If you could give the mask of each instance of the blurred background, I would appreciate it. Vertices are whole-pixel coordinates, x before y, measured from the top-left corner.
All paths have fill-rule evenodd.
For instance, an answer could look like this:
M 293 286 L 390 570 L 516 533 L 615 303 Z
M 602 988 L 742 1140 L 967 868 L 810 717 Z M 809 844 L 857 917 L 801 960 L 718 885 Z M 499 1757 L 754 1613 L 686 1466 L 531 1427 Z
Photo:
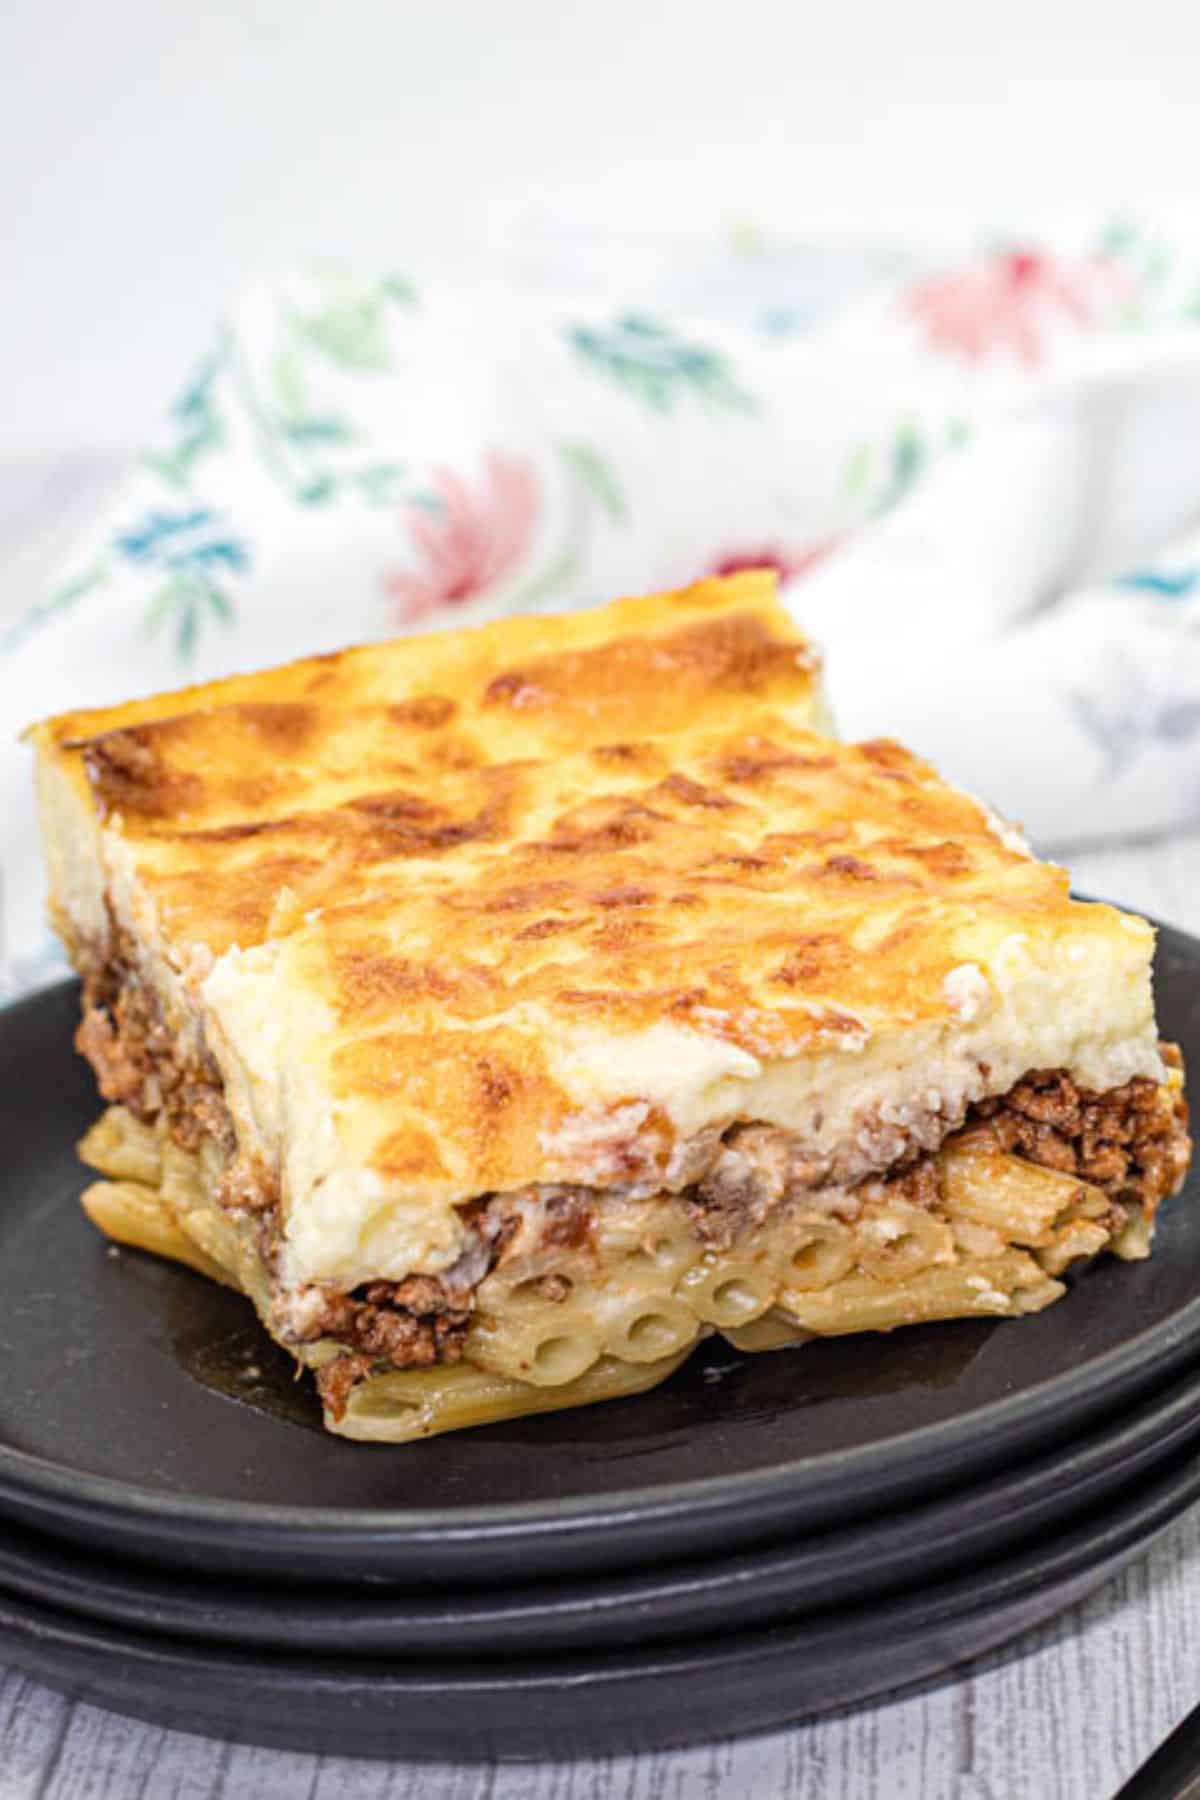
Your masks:
M 1194 201 L 1200 9 L 1181 0 L 1008 0 L 1002 8 L 950 0 L 843 0 L 819 7 L 796 0 L 350 0 L 107 0 L 102 6 L 10 0 L 0 10 L 0 215 L 3 219 L 6 329 L 0 342 L 0 454 L 139 444 L 244 273 L 324 252 L 386 264 L 431 249 L 508 254 L 527 234 L 573 226 L 655 234 L 753 227 L 790 236 L 906 238 L 969 220 L 1033 222 L 1047 214 L 1189 211 Z

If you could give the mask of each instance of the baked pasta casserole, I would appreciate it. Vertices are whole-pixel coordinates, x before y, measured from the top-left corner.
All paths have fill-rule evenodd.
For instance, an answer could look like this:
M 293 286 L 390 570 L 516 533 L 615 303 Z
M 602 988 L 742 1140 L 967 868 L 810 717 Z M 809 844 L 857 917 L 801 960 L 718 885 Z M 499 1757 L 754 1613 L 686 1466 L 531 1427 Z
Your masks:
M 823 708 L 819 660 L 777 603 L 769 576 L 752 574 L 560 618 L 523 619 L 345 652 L 107 710 L 69 714 L 34 728 L 53 919 L 83 980 L 82 1049 L 109 1105 L 80 1148 L 100 1177 L 83 1196 L 88 1215 L 109 1237 L 172 1257 L 246 1292 L 269 1333 L 314 1374 L 330 1431 L 391 1442 L 635 1392 L 662 1381 L 711 1332 L 749 1352 L 920 1321 L 1029 1314 L 1062 1296 L 1067 1267 L 1101 1252 L 1146 1256 L 1159 1204 L 1181 1184 L 1190 1154 L 1179 1057 L 1155 1033 L 1149 924 L 1101 904 L 1085 904 L 990 811 L 893 741 L 835 742 Z

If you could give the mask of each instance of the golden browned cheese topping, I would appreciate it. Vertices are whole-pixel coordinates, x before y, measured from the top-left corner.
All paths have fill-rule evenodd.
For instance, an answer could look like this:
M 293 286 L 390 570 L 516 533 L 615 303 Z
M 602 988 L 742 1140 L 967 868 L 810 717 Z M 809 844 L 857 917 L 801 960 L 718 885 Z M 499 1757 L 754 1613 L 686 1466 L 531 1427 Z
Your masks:
M 759 1054 L 784 1053 L 813 1034 L 857 1030 L 863 1007 L 919 1011 L 933 978 L 953 968 L 956 954 L 948 926 L 968 923 L 976 901 L 1006 930 L 1071 916 L 1063 873 L 1003 847 L 975 802 L 941 783 L 929 766 L 893 745 L 839 746 L 776 722 L 771 737 L 704 735 L 636 746 L 619 764 L 599 756 L 481 770 L 440 781 L 415 820 L 401 803 L 350 807 L 309 826 L 328 833 L 328 852 L 373 867 L 360 899 L 342 902 L 307 939 L 346 1023 L 447 1011 L 464 1024 L 532 1000 L 580 1018 L 641 1026 L 663 1019 L 694 1020 Z M 820 1000 L 833 991 L 854 996 L 854 1018 Z M 169 878 L 173 906 L 189 906 L 184 879 Z
M 517 764 L 587 746 L 600 748 L 600 766 L 620 767 L 633 753 L 626 742 L 769 713 L 806 725 L 823 723 L 819 660 L 775 599 L 773 575 L 753 573 L 567 616 L 506 619 L 493 626 L 368 646 L 98 712 L 67 714 L 36 729 L 34 741 L 89 785 L 91 806 L 131 842 L 145 841 L 151 866 L 165 876 L 177 870 L 190 891 L 191 926 L 218 953 L 232 943 L 251 944 L 265 935 L 281 888 L 306 908 L 343 890 L 350 873 L 396 857 L 440 854 L 474 843 L 499 843 L 510 833 Z
M 1065 874 L 1005 846 L 976 802 L 945 785 L 930 767 L 890 742 L 843 746 L 775 720 L 769 733 L 703 733 L 624 746 L 622 757 L 593 753 L 475 770 L 427 782 L 421 795 L 350 804 L 307 822 L 342 890 L 283 940 L 279 990 L 316 996 L 326 1019 L 315 1054 L 356 1156 L 412 1190 L 480 1191 L 534 1178 L 579 1109 L 584 1064 L 613 1070 L 612 1104 L 670 1094 L 710 1078 L 675 1064 L 689 1044 L 770 1064 L 799 1056 L 853 1053 L 870 1038 L 957 1023 L 955 978 L 996 964 L 1005 940 L 1032 939 L 1052 967 L 1055 941 L 1122 935 L 1121 915 L 1070 901 Z M 262 848 L 224 844 L 222 874 L 201 892 L 195 873 L 166 873 L 153 884 L 176 932 L 233 931 Z M 675 1139 L 671 1124 L 644 1115 L 625 1150 L 603 1124 L 602 1180 L 638 1179 Z
M 360 1021 L 433 1007 L 464 1022 L 538 995 L 579 1017 L 641 1024 L 657 1019 L 712 1021 L 756 1053 L 785 1052 L 798 1036 L 855 1028 L 863 1004 L 893 1005 L 922 992 L 925 961 L 953 967 L 950 944 L 936 922 L 985 899 L 989 913 L 1009 911 L 1014 931 L 1031 908 L 1056 913 L 1065 901 L 1065 876 L 1003 848 L 975 802 L 946 786 L 918 759 L 888 743 L 840 747 L 774 720 L 770 735 L 706 734 L 611 746 L 568 758 L 489 765 L 448 774 L 413 772 L 405 785 L 332 794 L 332 803 L 280 817 L 252 816 L 194 825 L 179 759 L 159 773 L 150 793 L 184 795 L 170 824 L 149 810 L 121 815 L 170 940 L 222 949 L 284 934 L 314 907 L 335 908 L 318 934 L 342 1016 Z M 854 1018 L 813 998 L 853 991 Z M 284 888 L 298 904 L 270 929 Z
M 896 743 L 839 744 L 811 728 L 822 723 L 816 661 L 775 601 L 768 577 L 750 576 L 555 620 L 510 620 L 484 630 L 378 646 L 39 728 L 36 739 L 104 824 L 102 851 L 146 934 L 202 989 L 216 1054 L 241 1061 L 282 1142 L 297 1146 L 291 1193 L 371 1167 L 422 1204 L 564 1178 L 605 1186 L 643 1178 L 710 1122 L 744 1116 L 855 1141 L 864 1079 L 880 1104 L 937 1106 L 928 1089 L 1067 1064 L 1101 1087 L 1143 1071 L 1153 1057 L 1146 926 L 1069 898 L 1066 875 L 1023 854 L 978 804 Z M 419 1269 L 437 1245 L 430 1235 L 398 1262 Z

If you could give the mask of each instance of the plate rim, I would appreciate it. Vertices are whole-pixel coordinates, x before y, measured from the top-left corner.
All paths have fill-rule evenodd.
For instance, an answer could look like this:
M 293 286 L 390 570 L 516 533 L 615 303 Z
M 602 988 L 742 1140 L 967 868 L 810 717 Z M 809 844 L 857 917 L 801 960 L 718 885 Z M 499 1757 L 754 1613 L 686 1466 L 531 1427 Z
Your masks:
M 631 1685 L 636 1698 L 639 1738 L 645 1739 L 647 1682 L 683 1695 L 698 1677 L 710 1689 L 717 1678 L 737 1717 L 724 1726 L 725 1736 L 774 1729 L 941 1677 L 1044 1623 L 1101 1585 L 1149 1548 L 1200 1495 L 1200 1456 L 1193 1447 L 1148 1489 L 1136 1483 L 1109 1506 L 1059 1533 L 940 1583 L 859 1607 L 753 1630 L 601 1653 L 434 1664 L 428 1658 L 409 1667 L 374 1656 L 335 1658 L 207 1644 L 120 1629 L 0 1592 L 0 1650 L 19 1668 L 103 1707 L 221 1738 L 314 1753 L 461 1761 L 616 1753 L 630 1732 Z M 890 1681 L 878 1671 L 853 1678 L 853 1692 L 841 1699 L 804 1698 L 797 1690 L 796 1653 L 826 1661 L 866 1634 L 901 1655 L 924 1643 L 928 1654 Z M 356 1720 L 353 1747 L 295 1722 L 297 1676 L 320 1702 L 319 1716 L 344 1707 Z M 677 1704 L 665 1720 L 654 1711 L 653 1748 L 712 1739 L 713 1720 Z M 561 1751 L 547 1747 L 547 1733 L 579 1732 L 579 1693 L 587 1693 L 582 1742 Z M 463 1728 L 462 1702 L 479 1706 L 483 1721 L 476 1736 Z M 500 1745 L 487 1709 L 502 1709 L 509 1741 Z M 413 1735 L 412 1711 L 426 1707 L 424 1729 Z M 353 1713 L 368 1689 L 372 1714 Z M 371 1717 L 384 1720 L 387 1741 L 370 1728 Z M 453 1708 L 454 1743 L 447 1738 L 447 1706 Z M 971 1633 L 975 1640 L 953 1647 L 952 1634 Z M 220 1690 L 219 1707 L 202 1715 Z
M 799 1484 L 843 1482 L 901 1453 L 907 1463 L 935 1470 L 939 1460 L 975 1441 L 987 1441 L 1001 1461 L 1014 1436 L 1031 1448 L 1044 1441 L 1055 1418 L 1088 1423 L 1104 1408 L 1101 1398 L 1090 1413 L 1070 1404 L 1090 1392 L 1133 1391 L 1140 1371 L 1146 1388 L 1174 1372 L 1194 1341 L 1200 1344 L 1200 1287 L 1194 1297 L 1168 1319 L 1141 1330 L 1080 1367 L 1049 1376 L 1033 1388 L 899 1435 L 757 1470 L 740 1470 L 642 1489 L 624 1489 L 599 1497 L 580 1495 L 549 1501 L 514 1501 L 461 1507 L 451 1518 L 433 1508 L 306 1507 L 298 1504 L 169 1493 L 71 1466 L 0 1441 L 0 1501 L 47 1502 L 63 1517 L 95 1520 L 98 1512 L 115 1524 L 154 1521 L 164 1527 L 220 1528 L 223 1539 L 233 1528 L 247 1538 L 288 1536 L 328 1547 L 332 1538 L 388 1541 L 394 1548 L 517 1540 L 525 1536 L 561 1541 L 585 1530 L 664 1521 L 684 1515 L 693 1520 L 738 1509 L 750 1499 L 765 1508 L 795 1495 Z M 78 982 L 72 977 L 16 999 L 0 1009 L 0 1025 L 63 997 Z M 1152 919 L 1159 943 L 1193 961 L 1200 983 L 1200 937 Z
M 790 1594 L 778 1618 L 788 1623 L 827 1610 L 882 1604 L 906 1591 L 911 1579 L 938 1586 L 956 1580 L 977 1557 L 988 1567 L 1104 1509 L 1136 1480 L 1146 1482 L 1190 1451 L 1200 1459 L 1200 1358 L 1135 1413 L 1119 1412 L 1083 1438 L 1007 1470 L 992 1482 L 928 1499 L 897 1520 L 885 1515 L 856 1519 L 820 1535 L 822 1540 L 851 1539 L 840 1554 L 876 1569 L 873 1537 L 898 1530 L 907 1540 L 901 1559 L 909 1565 L 935 1541 L 946 1542 L 956 1507 L 980 1501 L 993 1513 L 1011 1511 L 1012 1530 L 996 1538 L 989 1518 L 972 1518 L 973 1549 L 960 1550 L 914 1577 L 911 1568 L 859 1591 L 807 1599 Z M 785 1572 L 803 1546 L 803 1534 L 776 1544 L 731 1547 L 703 1559 L 517 1584 L 513 1588 L 442 1591 L 440 1614 L 426 1593 L 396 1585 L 374 1592 L 349 1585 L 333 1590 L 341 1618 L 348 1606 L 365 1604 L 385 1615 L 386 1628 L 411 1634 L 413 1612 L 424 1612 L 421 1639 L 409 1648 L 383 1641 L 348 1649 L 346 1655 L 428 1659 L 435 1634 L 456 1642 L 464 1621 L 456 1606 L 495 1602 L 486 1620 L 469 1618 L 472 1635 L 500 1626 L 500 1645 L 478 1645 L 450 1661 L 523 1655 L 516 1633 L 545 1629 L 566 1615 L 573 1620 L 601 1608 L 606 1617 L 648 1605 L 680 1608 L 699 1583 L 739 1599 L 751 1583 L 756 1606 L 761 1586 Z M 39 1591 L 36 1578 L 20 1575 L 21 1566 L 69 1558 L 64 1587 L 88 1581 L 86 1549 L 48 1539 L 5 1544 L 6 1522 L 0 1522 L 0 1592 L 101 1623 L 195 1643 L 241 1641 L 269 1651 L 279 1649 L 326 1607 L 330 1595 L 323 1587 L 311 1598 L 303 1585 L 281 1594 L 275 1581 L 259 1585 L 253 1596 L 257 1615 L 284 1601 L 279 1640 L 248 1624 L 244 1611 L 227 1611 L 227 1593 L 236 1594 L 248 1584 L 226 1575 L 215 1609 L 225 1617 L 207 1622 L 198 1617 L 151 1623 L 131 1616 L 136 1607 L 169 1608 L 174 1588 L 182 1581 L 194 1614 L 199 1614 L 211 1575 L 103 1561 L 104 1606 L 82 1591 L 74 1598 Z M 1055 1483 L 1070 1464 L 1072 1488 L 1060 1510 L 1045 1516 Z M 665 1625 L 646 1638 L 602 1638 L 602 1645 L 619 1651 L 668 1637 Z M 725 1629 L 719 1604 L 709 1625 L 671 1625 L 673 1633 Z M 915 1546 L 911 1541 L 913 1527 L 922 1527 Z

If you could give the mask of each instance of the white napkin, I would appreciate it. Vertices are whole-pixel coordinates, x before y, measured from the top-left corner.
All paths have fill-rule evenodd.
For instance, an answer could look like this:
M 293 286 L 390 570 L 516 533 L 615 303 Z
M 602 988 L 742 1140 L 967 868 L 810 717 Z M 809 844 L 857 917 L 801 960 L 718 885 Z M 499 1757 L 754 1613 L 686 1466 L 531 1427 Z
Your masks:
M 678 585 L 710 570 L 774 561 L 798 620 L 825 645 L 835 710 L 847 735 L 897 734 L 1026 827 L 1043 850 L 1166 829 L 1200 817 L 1200 258 L 1127 229 L 1074 243 L 987 247 L 948 267 L 871 252 L 779 251 L 755 242 L 683 250 L 562 241 L 498 274 L 294 272 L 252 284 L 173 409 L 166 429 L 47 592 L 22 596 L 0 645 L 5 717 L 15 726 L 69 705 L 108 702 L 363 639 Z M 10 992 L 57 973 L 57 955 L 44 926 L 26 753 L 14 745 L 0 755 L 5 983 Z

